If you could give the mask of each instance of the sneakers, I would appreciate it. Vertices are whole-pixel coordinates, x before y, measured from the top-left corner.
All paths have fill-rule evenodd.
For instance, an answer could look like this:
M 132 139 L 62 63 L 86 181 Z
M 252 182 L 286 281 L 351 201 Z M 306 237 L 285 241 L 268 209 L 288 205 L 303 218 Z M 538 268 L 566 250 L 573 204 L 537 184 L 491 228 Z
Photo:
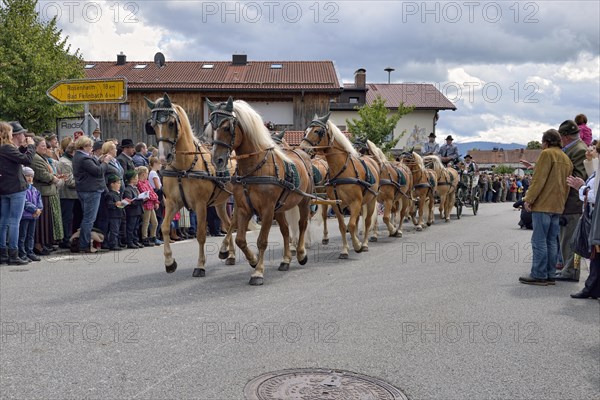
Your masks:
M 549 282 L 545 279 L 540 279 L 534 278 L 529 275 L 527 275 L 519 278 L 519 282 L 520 282 L 524 284 L 534 285 L 543 286 L 547 286 Z

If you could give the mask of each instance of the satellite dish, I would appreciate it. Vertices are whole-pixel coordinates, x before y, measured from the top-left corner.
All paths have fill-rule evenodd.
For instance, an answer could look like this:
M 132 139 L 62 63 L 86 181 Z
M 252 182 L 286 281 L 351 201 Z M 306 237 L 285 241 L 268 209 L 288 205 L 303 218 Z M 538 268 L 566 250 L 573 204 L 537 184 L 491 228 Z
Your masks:
M 165 64 L 165 57 L 163 53 L 159 52 L 157 52 L 154 57 L 154 63 L 160 68 L 164 66 Z

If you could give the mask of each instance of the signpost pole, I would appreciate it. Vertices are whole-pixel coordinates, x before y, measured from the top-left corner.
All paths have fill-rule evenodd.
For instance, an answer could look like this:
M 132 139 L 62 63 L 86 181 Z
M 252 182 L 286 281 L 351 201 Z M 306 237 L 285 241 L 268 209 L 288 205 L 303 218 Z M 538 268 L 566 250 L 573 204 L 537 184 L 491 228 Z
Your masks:
M 90 132 L 89 125 L 90 127 L 89 112 L 89 103 L 85 101 L 84 106 L 84 118 L 82 122 L 82 127 L 81 127 L 83 131 L 86 136 L 90 137 L 92 136 L 92 132 Z

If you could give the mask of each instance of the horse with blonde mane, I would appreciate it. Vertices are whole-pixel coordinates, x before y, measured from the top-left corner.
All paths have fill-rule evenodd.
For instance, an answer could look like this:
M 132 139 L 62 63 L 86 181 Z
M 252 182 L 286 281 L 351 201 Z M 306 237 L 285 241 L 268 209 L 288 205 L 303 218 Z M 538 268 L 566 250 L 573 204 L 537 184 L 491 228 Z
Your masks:
M 446 222 L 450 222 L 450 213 L 455 204 L 456 194 L 459 181 L 459 176 L 457 171 L 453 168 L 448 168 L 444 167 L 438 155 L 429 155 L 423 157 L 423 159 L 425 166 L 434 170 L 437 176 L 437 185 L 436 192 L 440 199 L 439 209 L 440 217 Z
M 262 285 L 264 278 L 264 261 L 268 238 L 273 219 L 277 221 L 284 240 L 284 256 L 278 270 L 288 271 L 291 258 L 289 227 L 284 212 L 298 206 L 300 214 L 297 253 L 298 262 L 303 266 L 308 260 L 304 243 L 310 209 L 310 195 L 313 191 L 313 180 L 309 157 L 303 152 L 285 152 L 276 145 L 258 113 L 245 102 L 240 100 L 235 101 L 230 97 L 227 101 L 215 105 L 207 99 L 210 115 L 209 133 L 213 139 L 212 160 L 218 171 L 225 171 L 233 150 L 236 154 L 237 167 L 232 179 L 236 210 L 237 233 L 235 241 L 255 270 L 250 279 L 250 285 Z M 258 249 L 258 258 L 248 246 L 246 239 L 246 230 L 252 215 L 258 215 L 261 219 L 261 227 L 257 243 Z
M 423 230 L 423 220 L 425 205 L 428 202 L 428 208 L 427 227 L 434 223 L 434 194 L 437 187 L 437 177 L 435 171 L 426 168 L 420 155 L 412 150 L 401 154 L 401 160 L 411 171 L 413 178 L 413 191 L 416 197 L 417 203 L 417 208 L 412 216 L 412 221 L 415 226 L 417 231 Z M 414 214 L 418 211 L 419 216 L 417 221 Z
M 402 225 L 405 217 L 411 210 L 413 203 L 411 195 L 413 187 L 413 180 L 411 171 L 402 163 L 392 164 L 385 155 L 382 150 L 369 140 L 367 140 L 363 147 L 368 154 L 372 154 L 379 166 L 380 182 L 378 201 L 384 205 L 383 221 L 387 228 L 390 237 L 402 237 Z M 378 233 L 377 216 L 375 214 L 373 224 L 373 235 L 370 241 L 377 241 Z M 396 224 L 392 223 L 392 214 L 396 215 Z
M 212 164 L 210 151 L 194 135 L 187 114 L 182 107 L 172 102 L 166 92 L 163 97 L 153 101 L 145 99 L 151 111 L 151 117 L 146 123 L 146 133 L 155 136 L 159 147 L 159 159 L 163 167 L 161 171 L 165 206 L 165 214 L 161 229 L 164 241 L 164 253 L 166 273 L 173 273 L 177 267 L 177 262 L 172 256 L 170 244 L 170 224 L 177 212 L 183 207 L 194 210 L 198 216 L 197 239 L 199 246 L 199 253 L 197 265 L 193 272 L 193 277 L 204 277 L 206 260 L 204 247 L 206 238 L 206 215 L 208 206 L 214 206 L 223 226 L 228 232 L 221 245 L 219 255 L 229 265 L 235 264 L 235 251 L 232 238 L 230 218 L 226 209 L 231 187 L 227 179 L 218 176 Z M 233 165 L 229 164 L 222 170 L 230 173 L 234 170 Z
M 347 228 L 350 233 L 354 250 L 358 253 L 368 250 L 369 231 L 372 224 L 372 216 L 376 207 L 379 184 L 378 166 L 374 160 L 368 157 L 361 159 L 349 140 L 329 119 L 330 112 L 323 117 L 314 119 L 306 130 L 305 135 L 300 146 L 308 151 L 315 150 L 325 155 L 329 167 L 328 178 L 326 185 L 328 199 L 340 200 L 341 204 L 333 206 L 337 218 L 342 240 L 342 248 L 339 258 L 344 259 L 348 258 L 349 247 L 347 241 L 343 209 L 347 207 L 350 211 L 350 218 Z M 357 223 L 362 211 L 365 218 L 365 224 L 364 237 L 362 243 L 358 237 Z

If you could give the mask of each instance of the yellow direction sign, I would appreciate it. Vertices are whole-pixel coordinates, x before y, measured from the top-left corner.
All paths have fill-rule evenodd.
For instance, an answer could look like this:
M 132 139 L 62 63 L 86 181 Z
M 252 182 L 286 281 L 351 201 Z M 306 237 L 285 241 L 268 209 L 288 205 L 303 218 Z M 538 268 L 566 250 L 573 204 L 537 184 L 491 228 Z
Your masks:
M 125 78 L 111 78 L 107 79 L 81 79 L 65 80 L 57 82 L 47 91 L 47 95 L 58 103 L 118 103 L 125 102 L 127 98 L 127 82 Z

